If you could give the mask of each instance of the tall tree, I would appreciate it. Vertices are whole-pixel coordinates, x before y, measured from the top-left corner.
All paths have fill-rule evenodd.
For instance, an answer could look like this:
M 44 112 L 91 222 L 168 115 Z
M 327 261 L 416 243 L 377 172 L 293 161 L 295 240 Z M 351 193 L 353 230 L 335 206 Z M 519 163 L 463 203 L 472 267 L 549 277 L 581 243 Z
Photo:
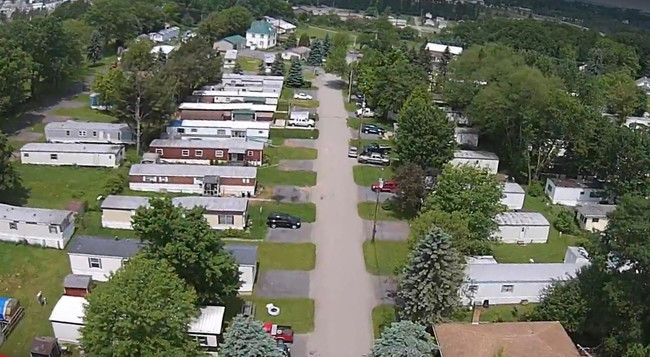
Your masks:
M 603 83 L 606 89 L 606 96 L 608 105 L 607 108 L 610 112 L 617 115 L 619 125 L 625 123 L 626 118 L 634 114 L 641 114 L 646 110 L 647 104 L 647 97 L 643 91 L 635 85 L 633 78 L 622 71 L 618 71 L 607 74 L 603 76 Z
M 240 63 L 238 62 L 236 62 L 233 68 L 233 73 L 238 74 L 243 74 L 243 70 Z
M 416 215 L 420 208 L 423 200 L 426 196 L 426 190 L 424 182 L 425 171 L 419 165 L 409 162 L 400 165 L 396 170 L 394 177 L 399 189 L 394 200 L 395 207 L 404 217 L 412 217 Z
M 330 40 L 329 32 L 327 33 L 326 33 L 325 37 L 322 43 L 322 48 L 323 56 L 326 57 L 330 54 L 331 41 Z
M 433 356 L 438 349 L 434 342 L 432 336 L 427 333 L 424 326 L 408 321 L 402 321 L 393 323 L 383 331 L 380 338 L 376 340 L 371 350 L 370 357 L 422 357 Z
M 311 45 L 311 50 L 309 53 L 308 60 L 307 58 L 307 63 L 312 66 L 321 66 L 323 62 L 323 58 L 322 43 L 320 40 L 314 40 Z
M 336 46 L 338 47 L 333 47 L 328 57 L 324 67 L 327 72 L 332 73 L 338 75 L 343 78 L 345 78 L 348 71 L 348 66 L 346 58 L 347 54 L 347 50 L 344 48 Z
M 276 342 L 263 328 L 261 323 L 249 317 L 238 315 L 232 320 L 228 329 L 224 335 L 224 341 L 218 353 L 225 357 L 283 357 L 284 355 L 280 352 L 276 346 Z
M 25 84 L 28 84 L 32 74 L 34 64 L 31 57 L 27 53 L 21 49 L 12 47 L 6 40 L 0 38 L 0 113 L 4 113 L 13 110 L 26 100 Z
M 301 88 L 304 84 L 304 80 L 302 71 L 302 67 L 298 59 L 294 58 L 293 57 L 287 78 L 286 82 L 288 87 L 293 88 Z
M 196 208 L 189 210 L 173 205 L 170 199 L 151 199 L 148 208 L 141 207 L 133 217 L 132 223 L 134 231 L 141 240 L 149 242 L 146 251 L 146 255 L 152 258 L 168 261 L 174 268 L 176 272 L 185 282 L 196 290 L 201 303 L 216 303 L 221 302 L 226 298 L 236 295 L 240 284 L 238 267 L 231 255 L 224 250 L 223 243 L 203 216 L 203 209 Z
M 285 65 L 280 53 L 276 54 L 276 55 L 271 67 L 271 75 L 276 76 L 284 76 Z
M 121 68 L 128 72 L 132 72 L 136 73 L 150 71 L 153 67 L 156 53 L 152 54 L 153 44 L 148 39 L 134 42 L 123 54 L 120 62 Z
M 12 163 L 12 159 L 13 149 L 9 143 L 6 136 L 0 131 L 0 196 L 9 196 L 11 190 L 14 189 L 19 182 L 20 178 Z
M 419 239 L 427 234 L 433 226 L 437 227 L 448 233 L 452 238 L 452 243 L 456 250 L 464 256 L 491 255 L 492 251 L 490 241 L 483 239 L 476 239 L 472 233 L 469 226 L 469 215 L 462 212 L 447 212 L 439 210 L 427 210 L 420 213 L 415 219 L 411 220 L 409 225 L 410 231 L 408 239 L 408 243 L 411 248 L 419 241 Z
M 94 2 L 85 15 L 85 21 L 99 32 L 106 45 L 114 41 L 117 46 L 124 45 L 127 41 L 137 36 L 140 30 L 139 21 L 131 2 L 127 0 L 99 0 Z
M 285 43 L 285 48 L 287 48 L 288 49 L 297 47 L 298 43 L 298 40 L 295 34 L 296 33 L 290 33 L 287 38 L 286 42 Z
M 397 288 L 397 303 L 398 313 L 401 318 L 428 326 L 435 323 L 449 319 L 460 304 L 459 290 L 464 279 L 464 266 L 461 255 L 451 246 L 451 236 L 434 226 L 428 233 L 417 242 L 409 256 L 407 265 L 403 272 Z
M 196 301 L 196 294 L 174 273 L 174 269 L 164 260 L 159 261 L 146 259 L 142 257 L 134 257 L 129 263 L 115 273 L 107 283 L 97 286 L 93 293 L 87 296 L 88 304 L 85 308 L 84 324 L 81 328 L 81 345 L 86 354 L 101 357 L 112 357 L 179 356 L 193 357 L 201 354 L 198 349 L 198 345 L 187 333 L 187 326 L 197 314 Z
M 213 42 L 221 39 L 225 37 L 237 34 L 244 35 L 254 18 L 252 13 L 246 8 L 240 5 L 236 5 L 208 15 L 200 24 L 197 32 L 202 36 Z
M 426 88 L 420 87 L 414 89 L 402 108 L 398 122 L 399 126 L 395 138 L 395 151 L 401 163 L 412 163 L 420 166 L 423 170 L 434 169 L 439 169 L 452 158 L 456 146 L 454 130 L 454 123 L 449 121 L 443 112 L 436 108 L 433 104 L 433 98 Z
M 452 59 L 452 56 L 450 52 L 449 46 L 447 46 L 444 51 L 439 63 L 438 70 L 440 74 L 443 78 L 446 77 L 447 72 L 447 68 Z
M 310 47 L 311 43 L 311 41 L 309 36 L 307 33 L 303 33 L 299 38 L 298 43 L 299 46 L 308 47 Z

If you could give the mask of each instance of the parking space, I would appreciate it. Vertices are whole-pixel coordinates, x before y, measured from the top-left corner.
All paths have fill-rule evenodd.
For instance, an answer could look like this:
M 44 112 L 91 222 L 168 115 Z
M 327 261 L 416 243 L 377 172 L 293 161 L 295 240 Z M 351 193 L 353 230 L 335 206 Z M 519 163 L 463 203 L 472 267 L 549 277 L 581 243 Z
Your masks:
M 407 240 L 409 233 L 409 227 L 407 221 L 378 221 L 376 227 L 376 234 L 375 238 L 383 240 L 390 240 L 403 241 Z M 371 239 L 372 235 L 373 222 L 369 220 L 364 220 L 364 232 L 367 239 Z
M 315 148 L 315 140 L 309 139 L 285 139 L 284 144 L 284 146 L 291 147 Z
M 302 202 L 310 202 L 311 193 L 311 189 L 307 187 L 283 186 L 275 186 L 273 189 L 273 194 L 271 198 L 276 201 L 279 202 L 295 203 Z
M 314 164 L 314 160 L 280 160 L 278 166 L 279 170 L 290 171 L 313 171 Z
M 381 301 L 382 304 L 391 304 L 395 303 L 395 299 L 397 288 L 397 282 L 393 279 L 385 276 L 381 276 L 376 280 L 375 291 L 378 301 Z
M 309 336 L 305 334 L 298 335 L 294 335 L 294 343 L 290 346 L 291 352 L 291 357 L 311 357 L 314 355 L 308 351 L 308 340 Z
M 311 238 L 312 224 L 302 222 L 300 229 L 281 228 L 269 229 L 266 236 L 266 240 L 271 242 L 284 243 L 303 243 L 310 242 Z
M 318 90 L 316 89 L 295 89 L 294 93 L 303 93 L 307 94 L 311 96 L 313 100 L 319 100 L 318 95 Z
M 358 186 L 358 202 L 374 201 L 373 202 L 377 200 L 377 193 L 373 191 L 368 187 Z M 384 202 L 389 199 L 395 196 L 393 193 L 383 192 L 379 194 L 379 201 Z
M 361 133 L 361 139 L 366 140 L 384 140 L 384 138 L 382 136 L 374 134 L 367 134 Z
M 272 270 L 260 274 L 256 289 L 256 296 L 268 298 L 309 298 L 309 273 L 302 271 L 294 271 Z

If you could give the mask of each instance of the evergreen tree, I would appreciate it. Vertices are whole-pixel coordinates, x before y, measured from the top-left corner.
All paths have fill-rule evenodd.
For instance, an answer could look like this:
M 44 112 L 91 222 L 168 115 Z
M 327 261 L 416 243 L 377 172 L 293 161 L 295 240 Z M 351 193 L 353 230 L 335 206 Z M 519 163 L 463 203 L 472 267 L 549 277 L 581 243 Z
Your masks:
M 304 84 L 304 80 L 303 76 L 302 69 L 299 59 L 293 58 L 291 64 L 287 78 L 286 82 L 288 87 L 293 88 L 301 88 Z
M 375 341 L 371 351 L 370 357 L 424 357 L 433 356 L 437 348 L 431 335 L 427 333 L 425 327 L 409 321 L 401 321 L 393 323 L 383 331 L 380 338 Z
M 87 47 L 86 57 L 88 61 L 92 62 L 93 65 L 97 65 L 95 64 L 102 59 L 102 41 L 100 33 L 97 31 L 93 31 L 91 35 L 90 42 Z
M 161 47 L 155 57 L 155 64 L 157 68 L 162 68 L 160 67 L 164 66 L 167 61 L 167 56 L 162 49 Z
M 243 70 L 239 62 L 236 62 L 233 68 L 233 73 L 238 74 L 243 74 Z
M 427 74 L 431 74 L 433 70 L 433 61 L 432 57 L 430 53 L 427 49 L 427 44 L 425 41 L 421 46 L 417 53 L 417 57 L 415 63 L 424 70 Z
M 451 246 L 451 237 L 440 229 L 436 227 L 432 227 L 428 234 L 419 240 L 410 254 L 407 265 L 403 272 L 397 291 L 397 307 L 400 318 L 412 321 L 427 326 L 448 319 L 460 304 L 459 290 L 464 279 L 464 266 L 461 255 Z
M 258 66 L 258 74 L 261 75 L 265 75 L 266 73 L 266 66 L 264 61 L 261 61 Z
M 300 37 L 298 42 L 298 46 L 310 47 L 310 37 L 305 33 L 303 33 Z
M 296 33 L 290 33 L 285 44 L 286 49 L 298 47 L 297 46 L 298 44 L 298 40 L 295 34 Z
M 280 54 L 276 54 L 275 59 L 271 67 L 271 75 L 276 76 L 284 76 L 284 71 L 285 65 L 284 67 L 284 62 Z
M 282 353 L 277 349 L 275 340 L 264 330 L 261 323 L 249 317 L 238 315 L 231 321 L 230 326 L 224 335 L 224 341 L 219 351 L 219 356 L 230 357 L 283 357 Z
M 329 33 L 326 33 L 326 35 L 323 41 L 322 46 L 322 52 L 324 57 L 326 57 L 328 56 L 330 52 L 331 42 L 329 35 Z
M 312 44 L 310 53 L 309 54 L 307 61 L 309 65 L 314 66 L 321 66 L 323 61 L 323 53 L 322 44 L 320 40 L 315 40 Z
M 7 198 L 13 194 L 18 193 L 16 189 L 20 182 L 20 178 L 12 161 L 13 151 L 14 149 L 10 144 L 6 136 L 0 131 L 0 197 L 2 197 L 2 203 L 7 203 Z
M 444 51 L 439 64 L 438 68 L 439 72 L 442 77 L 445 77 L 447 73 L 447 69 L 450 62 L 452 58 L 449 47 L 447 46 Z

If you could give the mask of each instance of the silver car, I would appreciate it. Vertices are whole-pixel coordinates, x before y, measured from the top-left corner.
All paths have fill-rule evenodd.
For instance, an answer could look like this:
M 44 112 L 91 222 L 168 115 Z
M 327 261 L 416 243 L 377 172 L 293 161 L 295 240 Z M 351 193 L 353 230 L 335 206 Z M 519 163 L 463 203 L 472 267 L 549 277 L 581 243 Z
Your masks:
M 353 146 L 351 147 L 349 147 L 348 153 L 348 157 L 351 158 L 357 158 L 358 156 L 358 148 Z

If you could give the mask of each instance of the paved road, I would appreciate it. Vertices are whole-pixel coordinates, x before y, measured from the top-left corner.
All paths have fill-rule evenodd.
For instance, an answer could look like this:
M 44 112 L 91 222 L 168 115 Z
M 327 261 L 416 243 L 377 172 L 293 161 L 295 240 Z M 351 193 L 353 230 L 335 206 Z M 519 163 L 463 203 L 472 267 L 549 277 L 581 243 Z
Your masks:
M 319 154 L 315 164 L 315 169 L 318 174 L 318 183 L 312 192 L 312 200 L 317 204 L 317 219 L 312 232 L 312 239 L 317 246 L 316 268 L 311 274 L 310 285 L 310 296 L 316 300 L 315 329 L 309 340 L 308 346 L 309 356 L 320 357 L 362 357 L 369 352 L 372 342 L 371 309 L 379 303 L 374 280 L 366 271 L 362 251 L 362 244 L 364 240 L 363 223 L 357 212 L 358 187 L 353 181 L 352 170 L 355 161 L 347 158 L 348 141 L 351 136 L 346 124 L 347 114 L 343 105 L 342 91 L 336 86 L 336 78 L 328 74 L 318 77 L 320 106 L 318 112 L 320 119 L 320 137 L 316 144 Z

